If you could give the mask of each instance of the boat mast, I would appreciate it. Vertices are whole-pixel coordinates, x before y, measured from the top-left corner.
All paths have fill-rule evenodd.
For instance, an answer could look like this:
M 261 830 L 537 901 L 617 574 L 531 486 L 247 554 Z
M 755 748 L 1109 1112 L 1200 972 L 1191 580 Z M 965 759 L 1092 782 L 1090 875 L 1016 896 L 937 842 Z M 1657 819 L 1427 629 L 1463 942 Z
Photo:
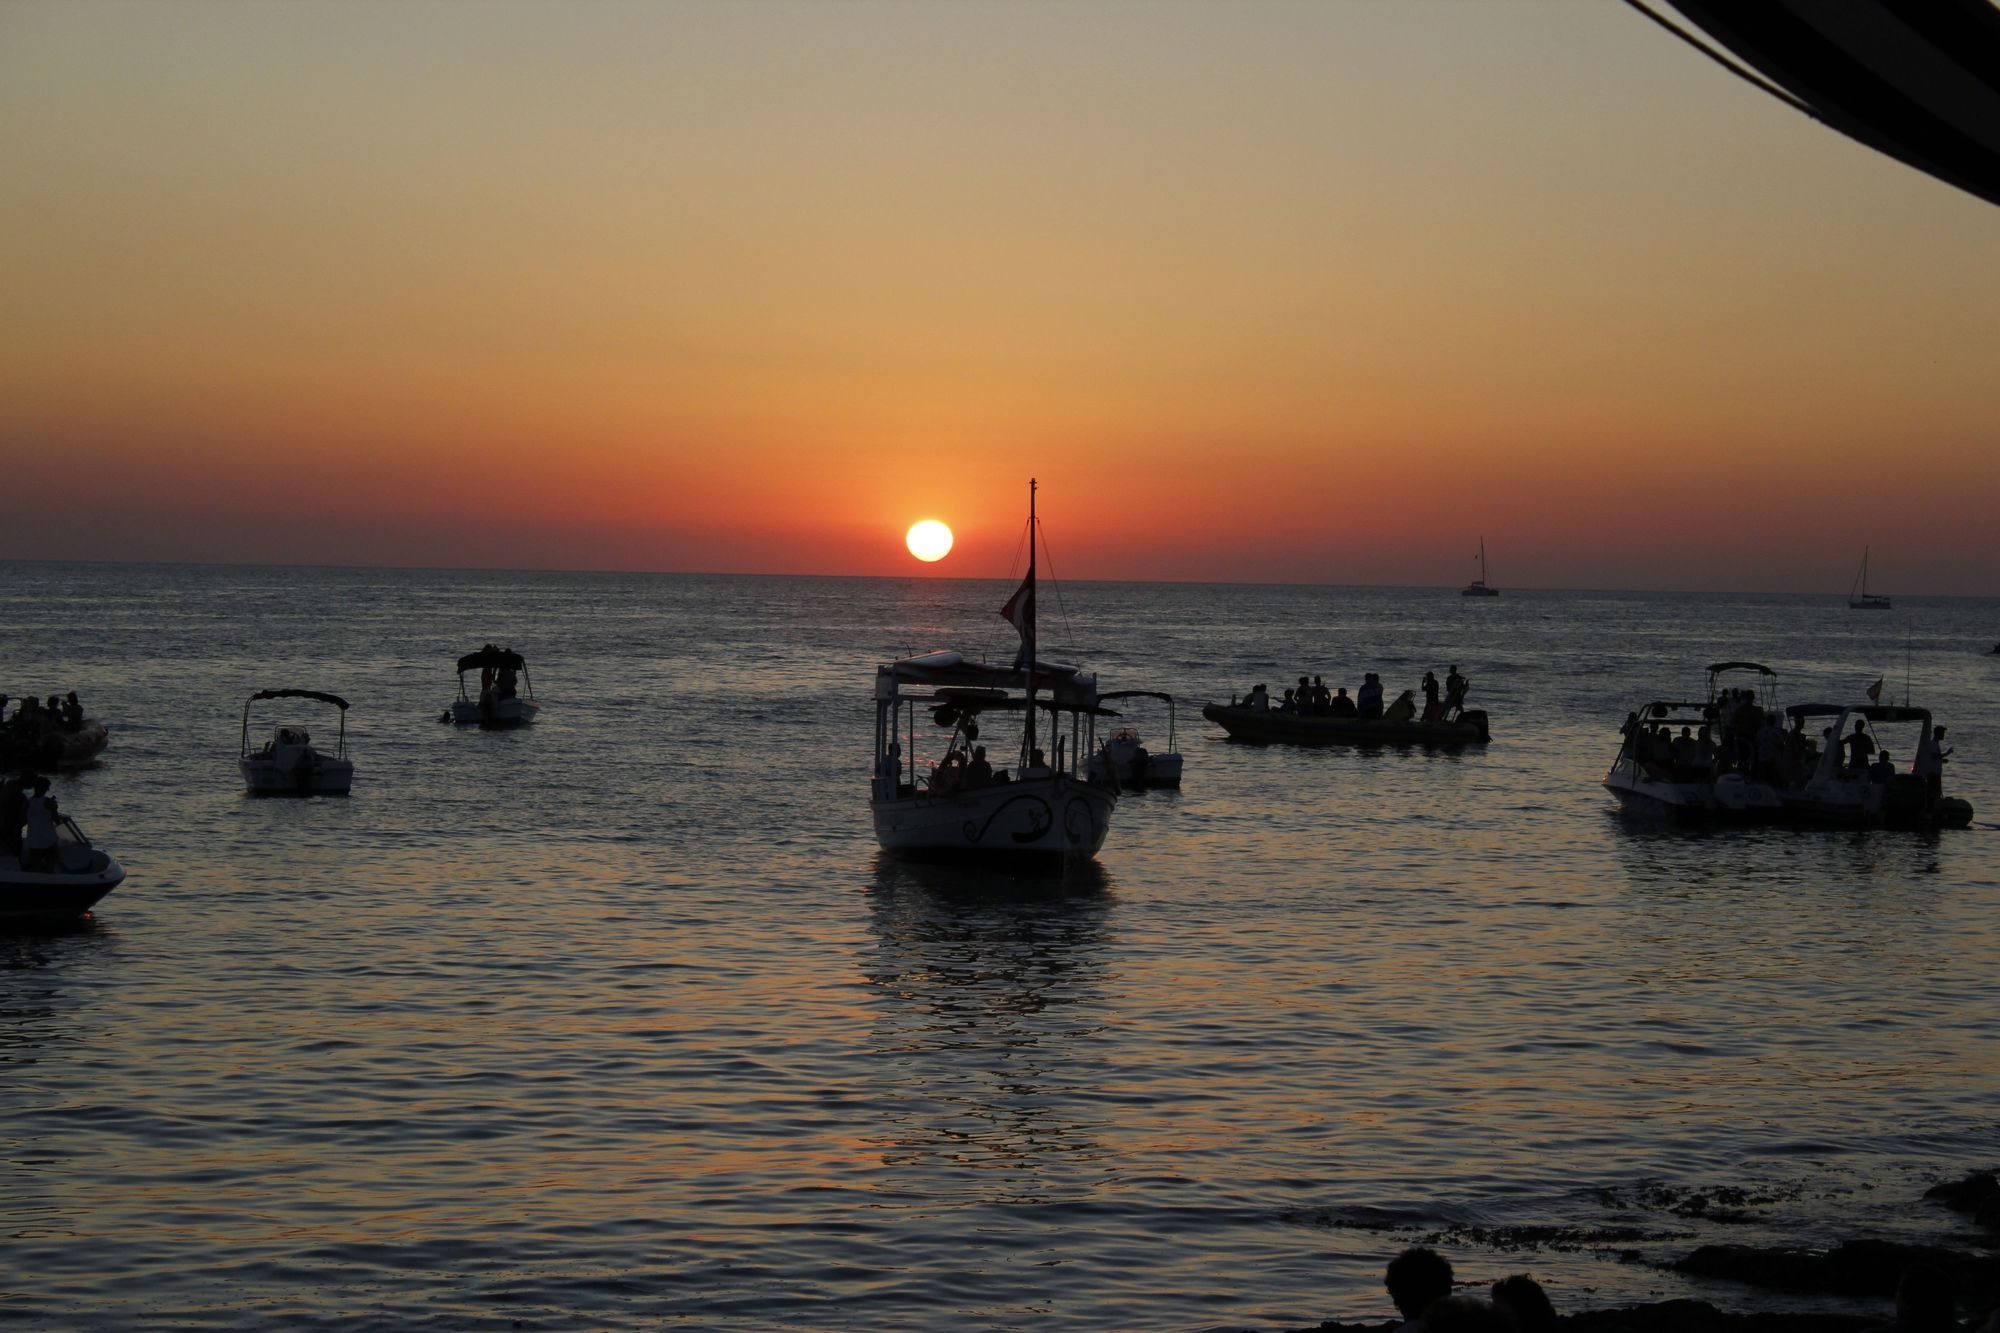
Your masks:
M 1037 481 L 1030 478 L 1030 518 L 1028 538 L 1028 553 L 1027 586 L 1029 591 L 1023 625 L 1027 661 L 1026 702 L 1026 720 L 1022 766 L 1026 766 L 1033 756 L 1035 736 L 1034 696 L 1036 687 L 1037 640 L 1035 607 L 1036 585 L 1036 548 L 1038 540 L 1036 509 Z
M 1487 567 L 1483 539 L 1483 534 L 1480 538 L 1481 583 L 1483 587 L 1487 580 Z

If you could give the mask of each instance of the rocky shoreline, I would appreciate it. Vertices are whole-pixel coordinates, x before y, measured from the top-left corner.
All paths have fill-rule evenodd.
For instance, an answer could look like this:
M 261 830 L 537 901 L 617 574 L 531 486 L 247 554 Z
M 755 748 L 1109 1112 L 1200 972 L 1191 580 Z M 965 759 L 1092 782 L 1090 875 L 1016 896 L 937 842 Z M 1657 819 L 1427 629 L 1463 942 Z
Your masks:
M 1900 1330 L 1908 1327 L 1879 1312 L 1884 1302 L 1895 1300 L 1904 1274 L 1914 1268 L 1942 1275 L 1956 1293 L 1956 1323 L 1935 1327 L 1974 1333 L 2000 1333 L 2000 1233 L 2000 1180 L 1993 1171 L 1980 1171 L 1926 1190 L 1923 1201 L 1961 1214 L 1984 1233 L 1968 1235 L 1964 1248 L 1873 1239 L 1850 1240 L 1824 1250 L 1710 1243 L 1665 1263 L 1645 1259 L 1636 1251 L 1620 1251 L 1620 1262 L 1647 1263 L 1690 1279 L 1818 1298 L 1818 1304 L 1865 1303 L 1877 1312 L 1813 1310 L 1731 1313 L 1704 1299 L 1680 1299 L 1559 1313 L 1557 1327 L 1577 1333 L 1852 1333 L 1853 1329 Z M 1402 1319 L 1355 1322 L 1329 1321 L 1289 1333 L 1395 1333 Z M 1535 1249 L 1541 1237 L 1476 1234 L 1462 1238 L 1486 1248 Z M 1716 1201 L 1703 1197 L 1695 1206 L 1711 1218 Z M 1460 1287 L 1465 1294 L 1484 1295 L 1477 1283 Z

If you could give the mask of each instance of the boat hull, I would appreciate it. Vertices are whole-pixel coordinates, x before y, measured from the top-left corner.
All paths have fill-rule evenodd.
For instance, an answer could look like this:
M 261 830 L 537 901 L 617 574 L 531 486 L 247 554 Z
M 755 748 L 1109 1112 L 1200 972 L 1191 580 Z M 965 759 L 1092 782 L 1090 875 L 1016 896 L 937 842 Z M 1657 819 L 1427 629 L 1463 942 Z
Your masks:
M 534 699 L 524 696 L 494 700 L 487 706 L 477 700 L 461 699 L 453 701 L 450 709 L 452 721 L 459 725 L 474 725 L 492 729 L 525 726 L 533 723 L 539 711 L 539 705 Z
M 71 920 L 85 916 L 94 905 L 121 883 L 125 875 L 122 866 L 108 854 L 92 851 L 86 869 L 25 872 L 16 857 L 0 855 L 0 922 L 23 924 Z
M 1147 753 L 1142 762 L 1136 752 L 1107 746 L 1092 758 L 1090 769 L 1092 777 L 1102 781 L 1113 774 L 1121 787 L 1133 789 L 1157 788 L 1178 788 L 1181 784 L 1182 756 L 1177 753 Z
M 239 765 L 249 792 L 254 795 L 345 795 L 350 793 L 353 774 L 352 760 L 314 757 L 303 765 L 296 761 L 251 755 L 240 760 Z
M 1626 808 L 1681 820 L 1720 819 L 1775 821 L 1785 817 L 1784 803 L 1779 793 L 1766 784 L 1748 781 L 1733 772 L 1715 780 L 1679 781 L 1652 776 L 1630 758 L 1621 756 L 1602 783 Z
M 1202 710 L 1204 717 L 1222 727 L 1231 739 L 1262 744 L 1278 743 L 1306 745 L 1419 745 L 1429 747 L 1449 747 L 1488 743 L 1489 735 L 1486 713 L 1473 710 L 1450 722 L 1401 721 L 1301 715 L 1208 703 Z
M 1060 775 L 1047 778 L 1031 778 L 937 797 L 925 792 L 872 799 L 871 807 L 879 844 L 887 852 L 918 859 L 948 859 L 992 863 L 1033 863 L 1096 855 L 1105 840 L 1117 797 L 1106 787 Z
M 103 723 L 87 720 L 79 730 L 72 732 L 58 730 L 47 733 L 31 742 L 0 740 L 0 767 L 55 772 L 69 772 L 84 768 L 95 762 L 108 745 L 110 732 Z

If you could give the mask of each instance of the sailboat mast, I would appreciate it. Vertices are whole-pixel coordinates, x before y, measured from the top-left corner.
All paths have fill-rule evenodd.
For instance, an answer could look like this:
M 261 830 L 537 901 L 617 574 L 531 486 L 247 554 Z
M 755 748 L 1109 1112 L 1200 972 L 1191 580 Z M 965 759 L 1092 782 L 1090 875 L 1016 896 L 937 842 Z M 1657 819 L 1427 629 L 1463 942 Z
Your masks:
M 1034 702 L 1038 648 L 1035 605 L 1036 591 L 1036 551 L 1038 540 L 1036 509 L 1037 481 L 1030 478 L 1030 512 L 1027 584 L 1029 595 L 1026 607 L 1024 638 L 1027 658 L 1025 750 L 1022 760 L 1024 766 L 1031 760 L 1036 736 Z
M 1482 585 L 1486 583 L 1488 579 L 1486 557 L 1484 549 L 1483 534 L 1480 541 L 1481 581 Z

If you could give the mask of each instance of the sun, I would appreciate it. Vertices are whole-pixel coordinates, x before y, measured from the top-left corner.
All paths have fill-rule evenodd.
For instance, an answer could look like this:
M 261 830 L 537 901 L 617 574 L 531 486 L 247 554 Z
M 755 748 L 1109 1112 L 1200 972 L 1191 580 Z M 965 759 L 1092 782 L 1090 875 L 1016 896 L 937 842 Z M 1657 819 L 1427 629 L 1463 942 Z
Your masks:
M 947 525 L 937 520 L 927 519 L 915 523 L 906 534 L 906 543 L 910 553 L 920 560 L 933 563 L 945 556 L 953 546 L 953 533 Z

